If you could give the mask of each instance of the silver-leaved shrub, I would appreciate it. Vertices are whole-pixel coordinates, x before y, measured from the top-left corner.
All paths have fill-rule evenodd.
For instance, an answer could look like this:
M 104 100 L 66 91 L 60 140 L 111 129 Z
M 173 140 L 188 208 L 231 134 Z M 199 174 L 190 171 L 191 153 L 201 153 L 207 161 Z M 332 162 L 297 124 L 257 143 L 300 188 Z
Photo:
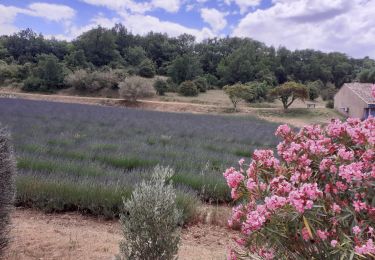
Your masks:
M 176 208 L 176 192 L 172 185 L 170 180 L 174 173 L 172 169 L 168 167 L 164 168 L 159 166 L 156 166 L 150 180 L 145 180 L 136 186 L 130 199 L 124 202 L 125 213 L 121 216 L 121 220 L 124 238 L 120 245 L 120 259 L 165 260 L 174 259 L 178 251 L 180 232 L 179 224 L 181 220 L 182 213 Z

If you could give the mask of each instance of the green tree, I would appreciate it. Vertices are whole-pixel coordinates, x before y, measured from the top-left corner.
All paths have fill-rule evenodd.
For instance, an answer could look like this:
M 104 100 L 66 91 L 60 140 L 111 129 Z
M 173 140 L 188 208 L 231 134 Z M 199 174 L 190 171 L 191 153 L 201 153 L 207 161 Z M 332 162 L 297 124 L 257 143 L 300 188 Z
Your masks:
M 166 81 L 161 79 L 157 79 L 154 83 L 154 87 L 158 95 L 163 96 L 167 90 L 168 88 L 167 83 Z
M 319 80 L 318 81 L 310 82 L 307 84 L 308 90 L 309 99 L 313 101 L 319 97 L 320 90 L 324 87 L 323 83 Z
M 107 65 L 111 62 L 122 58 L 116 48 L 115 37 L 113 33 L 110 30 L 100 27 L 98 27 L 90 30 L 80 35 L 74 44 L 76 45 L 77 49 L 81 49 L 83 50 L 88 61 L 92 63 L 96 66 L 100 66 Z
M 192 82 L 194 82 L 200 92 L 206 92 L 208 87 L 208 85 L 207 81 L 205 77 L 198 77 Z
M 85 55 L 83 50 L 81 49 L 77 50 L 75 50 L 65 56 L 64 60 L 67 67 L 72 70 L 83 69 L 88 67 L 88 63 Z
M 258 42 L 249 42 L 236 50 L 228 56 L 223 58 L 219 64 L 217 70 L 218 70 L 218 74 L 221 78 L 222 84 L 233 84 L 237 82 L 245 83 L 251 81 L 257 80 L 257 74 L 262 71 L 266 70 L 267 66 L 268 59 L 265 54 L 265 49 L 266 47 Z
M 153 63 L 150 59 L 146 59 L 142 61 L 139 66 L 139 70 L 138 72 L 139 76 L 149 78 L 153 78 L 155 75 L 155 67 Z
M 306 86 L 302 84 L 294 82 L 287 82 L 277 87 L 276 87 L 270 91 L 270 95 L 275 97 L 281 100 L 282 103 L 285 110 L 289 108 L 292 103 L 297 99 L 305 100 L 308 96 L 308 90 Z
M 361 71 L 358 75 L 359 81 L 362 83 L 374 83 L 375 85 L 375 68 L 371 68 L 373 69 L 365 69 Z
M 140 65 L 141 62 L 147 58 L 145 50 L 141 47 L 139 46 L 135 46 L 137 47 L 131 47 L 127 49 L 125 53 L 126 57 L 125 58 L 127 62 L 131 65 L 136 66 Z
M 223 88 L 225 92 L 229 97 L 233 105 L 235 113 L 236 111 L 237 113 L 237 104 L 242 100 L 250 100 L 254 99 L 255 95 L 254 89 L 250 86 L 238 83 L 230 86 L 226 86 Z
M 64 70 L 62 65 L 59 61 L 56 56 L 52 55 L 43 54 L 38 57 L 38 61 L 37 66 L 34 72 L 35 76 L 40 79 L 41 85 L 41 89 L 39 90 L 48 91 L 60 88 L 63 86 L 64 78 Z
M 201 66 L 197 57 L 196 56 L 186 55 L 181 55 L 183 56 L 178 56 L 172 63 L 170 67 L 169 66 L 168 74 L 172 79 L 175 83 L 179 84 L 183 82 L 188 80 L 192 80 L 196 77 L 201 75 L 202 71 Z
M 262 102 L 266 100 L 268 96 L 268 92 L 270 91 L 271 87 L 267 82 L 259 82 L 255 81 L 253 82 L 249 82 L 244 85 L 248 86 L 252 89 L 253 95 L 249 95 L 246 101 L 250 103 L 257 102 Z

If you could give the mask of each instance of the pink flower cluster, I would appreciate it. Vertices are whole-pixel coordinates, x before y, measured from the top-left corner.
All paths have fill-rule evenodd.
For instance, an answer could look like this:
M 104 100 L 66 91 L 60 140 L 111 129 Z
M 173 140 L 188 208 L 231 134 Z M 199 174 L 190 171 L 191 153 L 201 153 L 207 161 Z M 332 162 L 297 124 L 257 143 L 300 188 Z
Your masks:
M 241 203 L 233 209 L 232 217 L 229 221 L 230 225 L 237 223 L 241 228 L 240 246 L 248 251 L 261 257 L 265 257 L 265 252 L 273 252 L 267 255 L 267 259 L 271 259 L 279 253 L 270 241 L 263 241 L 267 247 L 258 248 L 257 237 L 265 238 L 279 233 L 284 235 L 276 237 L 280 240 L 278 244 L 290 244 L 288 240 L 292 240 L 294 244 L 302 243 L 299 248 L 305 248 L 306 243 L 313 243 L 318 252 L 331 248 L 330 256 L 340 256 L 349 254 L 354 251 L 360 255 L 375 254 L 374 239 L 375 208 L 372 201 L 375 194 L 375 118 L 370 118 L 364 121 L 349 119 L 344 122 L 334 120 L 324 128 L 316 125 L 303 127 L 299 132 L 294 132 L 288 125 L 280 125 L 275 134 L 283 140 L 277 147 L 277 159 L 272 150 L 255 150 L 252 160 L 248 165 L 242 158 L 239 163 L 239 169 L 229 168 L 224 174 L 228 184 L 232 191 L 232 198 Z M 350 223 L 358 223 L 353 229 Z M 300 221 L 300 226 L 292 221 Z

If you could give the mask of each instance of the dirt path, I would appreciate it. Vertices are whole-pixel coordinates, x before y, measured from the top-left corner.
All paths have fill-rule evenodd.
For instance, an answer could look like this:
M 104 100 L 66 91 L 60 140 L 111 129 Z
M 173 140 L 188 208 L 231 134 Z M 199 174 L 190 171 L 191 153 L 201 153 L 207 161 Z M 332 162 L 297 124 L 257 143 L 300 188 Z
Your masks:
M 121 234 L 120 227 L 117 221 L 106 221 L 73 213 L 61 214 L 45 214 L 38 211 L 30 210 L 16 209 L 12 216 L 13 225 L 11 234 L 12 240 L 6 259 L 41 259 L 45 260 L 54 259 L 113 259 L 113 256 L 118 253 L 118 244 L 121 239 Z M 201 224 L 186 228 L 182 233 L 182 239 L 179 251 L 179 259 L 187 259 L 191 260 L 198 259 L 226 259 L 226 248 L 232 244 L 232 239 L 234 232 L 222 227 Z

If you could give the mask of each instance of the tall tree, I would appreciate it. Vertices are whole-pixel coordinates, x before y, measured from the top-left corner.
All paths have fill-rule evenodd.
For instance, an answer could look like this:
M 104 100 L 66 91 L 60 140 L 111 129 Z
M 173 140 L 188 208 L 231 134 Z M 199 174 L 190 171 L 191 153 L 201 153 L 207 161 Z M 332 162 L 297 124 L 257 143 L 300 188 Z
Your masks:
M 107 65 L 111 62 L 116 61 L 120 59 L 120 53 L 116 50 L 117 46 L 115 42 L 115 37 L 113 33 L 109 30 L 99 26 L 98 27 L 90 30 L 86 32 L 79 36 L 75 43 L 76 47 L 83 50 L 88 61 L 92 63 L 96 66 L 100 66 Z

